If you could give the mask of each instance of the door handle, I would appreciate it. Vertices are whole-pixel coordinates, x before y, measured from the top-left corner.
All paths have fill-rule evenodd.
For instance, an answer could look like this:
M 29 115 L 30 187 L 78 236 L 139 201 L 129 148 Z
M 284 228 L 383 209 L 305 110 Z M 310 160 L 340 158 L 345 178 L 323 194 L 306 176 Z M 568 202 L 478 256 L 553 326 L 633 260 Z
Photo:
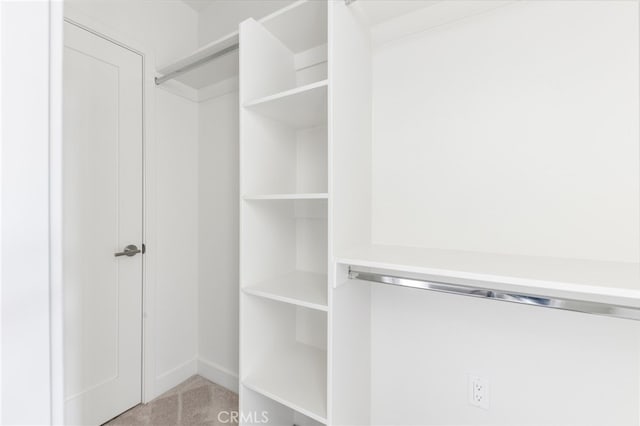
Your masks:
M 138 253 L 139 253 L 143 252 L 135 245 L 127 245 L 124 250 L 125 251 L 115 253 L 114 256 L 117 257 L 122 256 L 126 256 L 130 257 L 134 256 Z

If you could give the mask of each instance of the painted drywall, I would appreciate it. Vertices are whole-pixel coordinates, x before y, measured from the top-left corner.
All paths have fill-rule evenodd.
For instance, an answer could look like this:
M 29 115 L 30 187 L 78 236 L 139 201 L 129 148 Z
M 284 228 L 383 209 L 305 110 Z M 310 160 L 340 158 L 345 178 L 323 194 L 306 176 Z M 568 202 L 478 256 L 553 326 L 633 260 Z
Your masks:
M 373 242 L 378 244 L 615 261 L 637 262 L 640 257 L 640 190 L 639 143 L 639 42 L 638 3 L 625 1 L 549 2 L 516 2 L 489 12 L 382 45 L 373 55 L 374 136 L 373 141 Z
M 65 7 L 70 7 L 110 27 L 119 32 L 130 36 L 154 50 L 158 67 L 176 60 L 194 50 L 197 45 L 197 30 L 198 14 L 180 0 L 157 1 L 135 0 L 65 0 Z
M 1 385 L 0 392 L 0 423 L 9 425 L 50 424 L 52 412 L 52 362 L 56 363 L 59 353 L 52 357 L 50 335 L 51 326 L 50 317 L 50 196 L 49 154 L 57 156 L 57 142 L 50 138 L 50 113 L 57 114 L 50 107 L 49 93 L 60 94 L 56 87 L 50 91 L 57 81 L 55 77 L 50 81 L 50 52 L 61 53 L 55 49 L 59 40 L 51 39 L 49 29 L 50 3 L 43 2 L 0 2 L 0 89 L 1 95 L 0 230 L 1 240 L 0 255 L 1 311 L 0 354 Z M 60 128 L 54 124 L 51 130 Z
M 379 285 L 372 287 L 372 404 L 372 423 L 380 425 L 490 425 L 637 426 L 640 421 L 638 410 L 640 366 L 640 327 L 636 322 L 562 311 Z M 489 409 L 478 408 L 469 404 L 468 379 L 469 374 L 481 377 L 489 384 Z
M 233 0 L 219 0 L 214 2 L 200 13 L 200 17 L 198 29 L 198 39 L 201 46 L 228 34 L 238 30 L 239 23 L 250 17 L 258 19 L 276 11 L 294 2 L 291 0 L 245 0 L 241 1 Z
M 149 283 L 153 289 L 151 311 L 154 326 L 153 339 L 155 350 L 155 382 L 146 398 L 151 398 L 169 389 L 197 372 L 197 332 L 198 216 L 198 107 L 197 103 L 174 94 L 161 87 L 155 89 L 152 97 L 154 101 L 154 133 L 151 142 L 155 161 L 153 173 L 156 180 L 155 194 L 148 195 L 155 205 L 150 206 L 155 221 L 150 240 L 157 244 L 148 247 L 149 256 L 156 256 L 153 262 L 157 267 L 153 276 L 157 278 Z M 163 65 L 194 50 L 197 46 L 197 13 L 181 1 L 148 2 L 143 0 L 108 1 L 68 0 L 65 4 L 65 8 L 90 19 L 152 50 L 158 64 Z
M 373 243 L 637 262 L 639 254 L 638 83 L 638 2 L 520 2 L 381 46 L 373 56 L 374 103 L 373 180 Z M 372 284 L 371 309 L 371 407 L 373 424 L 504 425 L 639 425 L 640 328 L 636 322 Z M 478 375 L 489 383 L 489 410 L 470 405 L 468 375 Z
M 239 177 L 238 92 L 235 91 L 199 104 L 199 210 L 198 230 L 199 278 L 199 370 L 207 377 L 231 389 L 237 389 L 238 360 L 238 299 L 239 295 L 238 278 Z
M 156 285 L 156 351 L 157 393 L 167 390 L 196 372 L 197 343 L 198 269 L 198 104 L 163 90 L 158 90 L 156 110 L 157 130 L 157 205 L 156 218 L 158 230 L 156 256 L 158 267 Z

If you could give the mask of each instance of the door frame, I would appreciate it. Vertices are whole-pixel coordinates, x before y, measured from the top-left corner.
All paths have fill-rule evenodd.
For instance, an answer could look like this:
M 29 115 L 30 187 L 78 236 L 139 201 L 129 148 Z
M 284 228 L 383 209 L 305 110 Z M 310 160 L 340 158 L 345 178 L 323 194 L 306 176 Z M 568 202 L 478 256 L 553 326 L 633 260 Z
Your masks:
M 141 399 L 142 403 L 147 403 L 155 397 L 155 321 L 154 298 L 157 279 L 156 245 L 156 232 L 155 209 L 157 197 L 156 161 L 157 155 L 154 142 L 155 130 L 155 56 L 152 49 L 142 43 L 103 24 L 73 9 L 73 7 L 65 4 L 63 21 L 69 23 L 120 46 L 141 56 L 143 69 L 143 93 L 142 97 L 143 107 L 142 121 L 143 137 L 143 201 L 143 232 L 142 241 L 146 249 L 142 261 L 143 274 L 142 283 L 142 356 Z

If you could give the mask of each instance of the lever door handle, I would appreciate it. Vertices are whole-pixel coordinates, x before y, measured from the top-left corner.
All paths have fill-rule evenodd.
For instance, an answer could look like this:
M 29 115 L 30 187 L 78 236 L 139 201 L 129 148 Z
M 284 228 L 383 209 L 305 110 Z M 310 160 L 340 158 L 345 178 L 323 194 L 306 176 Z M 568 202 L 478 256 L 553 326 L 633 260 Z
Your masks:
M 127 245 L 124 250 L 125 251 L 115 253 L 114 256 L 117 257 L 122 256 L 126 256 L 130 257 L 134 256 L 138 253 L 139 253 L 143 252 L 135 245 Z

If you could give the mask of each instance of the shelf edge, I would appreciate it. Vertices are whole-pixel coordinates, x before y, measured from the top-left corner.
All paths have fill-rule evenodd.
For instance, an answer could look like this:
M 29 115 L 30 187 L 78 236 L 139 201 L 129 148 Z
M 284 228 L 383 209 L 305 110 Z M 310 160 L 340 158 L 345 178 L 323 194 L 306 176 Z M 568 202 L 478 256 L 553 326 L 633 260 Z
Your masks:
M 243 287 L 242 292 L 248 295 L 250 295 L 293 305 L 324 312 L 328 312 L 328 305 L 325 305 L 285 296 L 279 295 L 275 293 L 265 290 L 260 289 L 253 287 Z
M 246 201 L 274 200 L 322 200 L 330 198 L 328 193 L 302 193 L 300 194 L 275 194 L 253 195 L 248 195 L 242 196 L 242 199 Z
M 250 379 L 244 379 L 241 381 L 242 385 L 249 389 L 277 402 L 312 419 L 326 425 L 327 423 L 327 419 L 286 399 L 266 390 L 259 386 L 252 384 Z
M 286 98 L 292 96 L 302 93 L 309 92 L 314 90 L 323 88 L 328 87 L 328 79 L 323 80 L 298 87 L 260 98 L 244 103 L 243 107 L 247 108 L 251 108 L 257 106 L 273 101 Z

